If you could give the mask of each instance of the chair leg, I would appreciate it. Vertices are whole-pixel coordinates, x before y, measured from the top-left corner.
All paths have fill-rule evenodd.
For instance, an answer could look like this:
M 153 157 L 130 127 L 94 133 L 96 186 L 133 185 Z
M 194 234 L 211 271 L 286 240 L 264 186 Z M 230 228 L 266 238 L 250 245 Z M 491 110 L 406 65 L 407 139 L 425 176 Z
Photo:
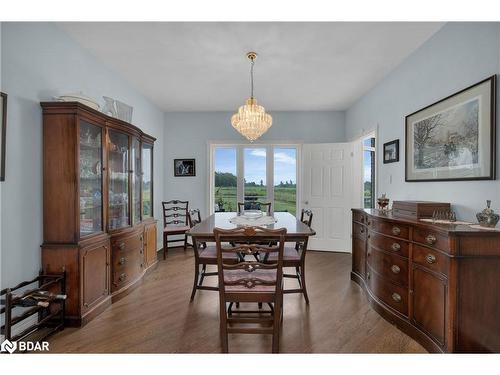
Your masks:
M 303 285 L 302 287 L 301 274 L 300 267 L 296 266 L 298 267 L 295 267 L 296 271 L 296 274 L 299 285 L 299 286 L 302 290 Z
M 220 301 L 220 325 L 221 347 L 221 352 L 224 353 L 228 353 L 228 340 L 227 325 L 226 306 L 225 302 Z
M 206 264 L 203 264 L 202 269 L 201 275 L 199 283 L 200 287 L 203 283 L 206 271 Z
M 199 276 L 199 264 L 195 264 L 195 271 L 193 287 L 190 299 L 190 301 L 193 301 L 194 298 L 196 293 L 198 280 Z
M 184 251 L 186 251 L 187 247 L 187 238 L 188 238 L 187 234 L 185 234 L 184 245 Z
M 303 293 L 304 298 L 306 302 L 306 304 L 309 304 L 309 300 L 307 292 L 305 277 L 305 264 L 302 264 L 300 268 L 300 275 L 301 285 Z
M 272 348 L 272 353 L 279 353 L 279 341 L 281 322 L 281 315 L 282 315 L 281 311 L 282 311 L 280 298 L 278 296 L 276 303 L 275 302 L 274 315 L 273 327 Z
M 168 248 L 167 249 L 168 244 L 168 240 L 167 242 L 168 237 L 166 233 L 164 233 L 163 238 L 163 259 L 166 260 L 166 259 Z

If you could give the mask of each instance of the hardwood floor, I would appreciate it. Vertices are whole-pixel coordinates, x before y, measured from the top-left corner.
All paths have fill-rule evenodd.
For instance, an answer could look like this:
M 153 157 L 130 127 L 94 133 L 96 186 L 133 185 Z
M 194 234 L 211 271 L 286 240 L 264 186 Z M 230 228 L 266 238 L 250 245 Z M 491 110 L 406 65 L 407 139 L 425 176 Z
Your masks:
M 218 305 L 218 293 L 211 291 L 198 291 L 193 302 L 189 302 L 192 284 L 194 260 L 192 250 L 169 250 L 168 260 L 159 262 L 158 268 L 146 277 L 142 285 L 113 305 L 83 328 L 68 328 L 49 339 L 51 352 L 78 353 L 220 353 Z M 306 259 L 306 273 L 310 304 L 308 308 L 301 295 L 290 294 L 284 296 L 284 320 L 281 341 L 281 352 L 301 353 L 426 353 L 421 346 L 382 318 L 368 305 L 366 297 L 358 285 L 350 280 L 351 254 L 316 252 L 310 251 Z M 229 351 L 235 353 L 271 352 L 271 335 L 229 335 Z M 216 284 L 216 277 L 206 278 L 207 285 Z M 285 280 L 289 286 L 294 280 Z

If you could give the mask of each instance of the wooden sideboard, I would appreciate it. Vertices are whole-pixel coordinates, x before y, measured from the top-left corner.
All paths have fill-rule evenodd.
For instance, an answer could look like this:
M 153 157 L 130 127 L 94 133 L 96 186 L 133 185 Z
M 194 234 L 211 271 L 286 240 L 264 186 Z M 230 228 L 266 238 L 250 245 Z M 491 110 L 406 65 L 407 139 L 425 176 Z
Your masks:
M 66 287 L 67 295 L 65 319 L 68 325 L 82 325 L 89 321 L 113 302 L 124 295 L 140 282 L 144 274 L 157 264 L 157 223 L 153 215 L 153 147 L 155 139 L 129 123 L 110 117 L 77 102 L 45 102 L 41 104 L 43 111 L 43 241 L 41 259 L 42 267 L 45 273 L 67 271 Z
M 440 225 L 409 219 L 396 218 L 389 213 L 383 214 L 376 210 L 352 209 L 352 266 L 351 279 L 365 289 L 370 302 L 377 312 L 416 340 L 430 352 L 500 352 L 500 232 L 474 229 L 465 225 Z

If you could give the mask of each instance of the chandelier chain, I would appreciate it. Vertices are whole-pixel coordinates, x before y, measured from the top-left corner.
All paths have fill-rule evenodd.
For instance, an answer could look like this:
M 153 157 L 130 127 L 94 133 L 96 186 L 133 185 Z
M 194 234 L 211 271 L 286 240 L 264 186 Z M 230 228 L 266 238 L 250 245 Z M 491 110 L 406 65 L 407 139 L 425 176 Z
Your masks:
M 251 62 L 250 76 L 251 80 L 251 93 L 250 97 L 253 98 L 254 96 L 254 60 L 252 57 Z

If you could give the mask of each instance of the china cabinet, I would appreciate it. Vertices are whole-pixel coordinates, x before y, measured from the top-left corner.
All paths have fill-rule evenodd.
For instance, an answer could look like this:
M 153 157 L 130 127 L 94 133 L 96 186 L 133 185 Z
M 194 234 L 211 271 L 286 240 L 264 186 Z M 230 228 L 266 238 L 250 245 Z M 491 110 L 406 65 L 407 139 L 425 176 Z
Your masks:
M 156 221 L 153 215 L 153 147 L 155 139 L 133 125 L 109 116 L 77 102 L 43 102 L 43 216 L 42 267 L 46 273 L 66 271 L 67 281 L 66 322 L 71 325 L 83 325 L 140 282 L 144 274 L 157 263 Z
M 500 352 L 500 299 L 500 232 L 475 229 L 467 225 L 453 224 L 435 224 L 375 210 L 352 209 L 352 246 L 353 252 L 351 278 L 366 290 L 370 303 L 381 315 L 411 336 L 431 352 Z

